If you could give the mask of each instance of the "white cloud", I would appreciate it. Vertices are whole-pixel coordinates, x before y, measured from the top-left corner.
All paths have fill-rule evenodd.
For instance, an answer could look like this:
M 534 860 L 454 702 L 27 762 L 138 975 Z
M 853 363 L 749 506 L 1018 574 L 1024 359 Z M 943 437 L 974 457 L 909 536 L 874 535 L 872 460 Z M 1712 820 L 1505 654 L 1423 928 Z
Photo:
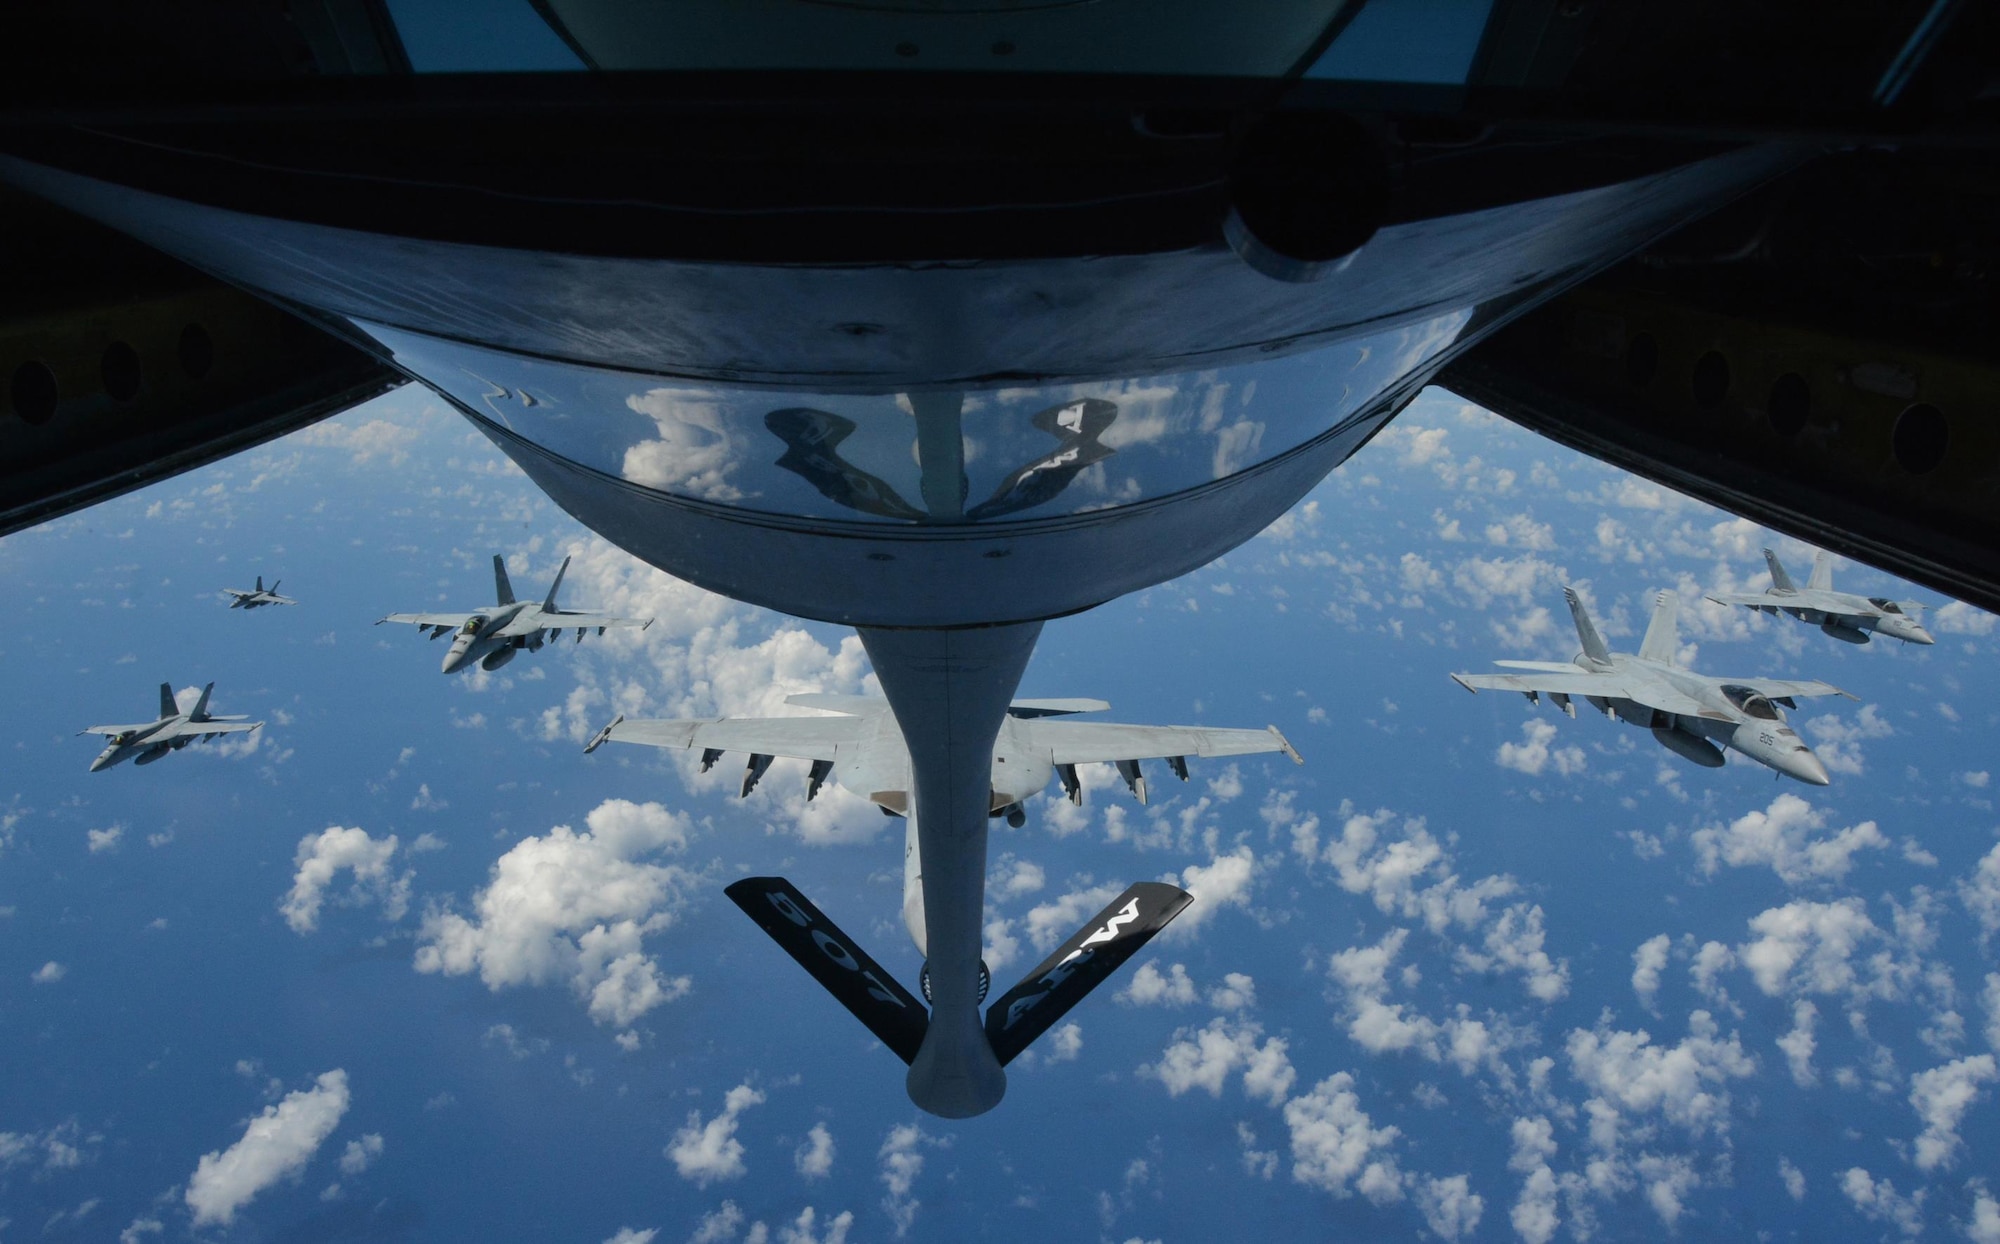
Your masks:
M 379 457 L 385 458 L 390 466 L 401 466 L 407 459 L 407 451 L 420 436 L 419 429 L 380 418 L 357 423 L 335 419 L 315 424 L 294 433 L 287 439 L 293 443 L 334 448 L 351 452 L 353 465 L 364 465 Z
M 1986 1014 L 1985 1036 L 1988 1043 L 1996 1053 L 2000 1053 L 2000 972 L 1986 975 L 1982 999 Z
M 189 1181 L 184 1196 L 197 1227 L 213 1224 L 229 1225 L 239 1210 L 268 1187 L 303 1170 L 346 1113 L 350 1099 L 346 1072 L 339 1068 L 319 1075 L 313 1088 L 292 1092 L 250 1121 L 242 1138 L 226 1150 L 204 1154 Z
M 1958 601 L 1953 601 L 1932 612 L 1928 629 L 1941 634 L 1983 635 L 1992 634 L 1998 619 L 1992 614 Z
M 658 1234 L 657 1228 L 639 1229 L 629 1227 L 622 1227 L 615 1233 L 606 1239 L 602 1244 L 652 1244 Z
M 854 1220 L 854 1215 L 846 1210 L 826 1221 L 824 1235 L 816 1230 L 816 1209 L 807 1205 L 791 1223 L 779 1226 L 778 1244 L 845 1244 Z M 756 1236 L 753 1227 L 752 1240 Z
M 1434 1234 L 1445 1241 L 1455 1241 L 1471 1236 L 1481 1219 L 1484 1207 L 1483 1198 L 1470 1190 L 1469 1177 L 1462 1174 L 1442 1179 L 1426 1178 L 1418 1189 L 1416 1200 L 1427 1225 Z
M 1655 1002 L 1660 984 L 1660 976 L 1668 961 L 1671 939 L 1665 934 L 1659 934 L 1642 943 L 1634 953 L 1634 968 L 1631 978 L 1631 987 L 1645 1009 L 1657 1013 Z
M 46 962 L 33 972 L 30 977 L 32 983 L 38 985 L 58 983 L 68 974 L 67 966 L 52 960 Z
M 1181 1006 L 1192 1004 L 1197 1000 L 1197 990 L 1182 964 L 1174 963 L 1166 975 L 1160 974 L 1155 961 L 1149 960 L 1138 969 L 1126 987 L 1115 995 L 1117 1000 L 1129 1005 L 1146 1006 L 1152 1005 Z
M 808 1180 L 822 1178 L 830 1174 L 835 1156 L 835 1144 L 830 1132 L 824 1123 L 815 1123 L 809 1132 L 806 1141 L 795 1150 L 794 1157 L 795 1169 Z
M 1922 1171 L 1951 1167 L 1961 1142 L 1956 1129 L 1965 1112 L 1981 1097 L 1980 1085 L 2000 1077 L 1994 1055 L 1984 1054 L 1960 1059 L 1912 1076 L 1909 1102 L 1926 1126 L 1915 1142 L 1913 1162 Z
M 1713 876 L 1724 863 L 1731 867 L 1768 866 L 1788 885 L 1843 880 L 1860 850 L 1887 849 L 1891 844 L 1873 821 L 1866 821 L 1819 839 L 1812 835 L 1826 824 L 1826 814 L 1796 795 L 1781 794 L 1763 811 L 1751 811 L 1726 826 L 1712 825 L 1695 830 L 1690 839 L 1704 873 Z
M 746 1218 L 745 1213 L 732 1201 L 727 1200 L 716 1210 L 703 1215 L 694 1234 L 690 1237 L 689 1244 L 721 1244 L 735 1239 Z
M 390 870 L 399 842 L 394 834 L 378 840 L 359 827 L 335 827 L 301 838 L 295 854 L 295 874 L 292 888 L 279 906 L 292 931 L 303 935 L 316 930 L 326 891 L 342 870 L 352 871 L 354 882 L 343 903 L 356 906 L 372 901 L 381 904 L 385 919 L 399 920 L 407 909 L 413 874 L 407 871 L 398 877 Z
M 1779 1162 L 1779 1173 L 1781 1182 L 1789 1196 L 1796 1202 L 1803 1202 L 1806 1190 L 1806 1182 L 1803 1173 L 1787 1158 L 1781 1156 Z
M 1114 884 L 1108 884 L 1079 891 L 1071 891 L 1052 901 L 1040 904 L 1030 910 L 1024 918 L 1028 937 L 1039 951 L 1047 953 L 1075 932 L 1086 919 L 1100 910 L 1124 888 Z
M 365 1172 L 384 1151 L 384 1140 L 382 1135 L 371 1133 L 348 1142 L 339 1161 L 339 1169 L 344 1176 L 356 1176 Z
M 587 1002 L 591 1017 L 600 1023 L 626 1028 L 652 1008 L 687 993 L 689 979 L 663 977 L 655 960 L 644 953 L 642 938 L 670 926 L 682 908 L 694 875 L 679 867 L 645 862 L 644 856 L 685 848 L 687 819 L 655 803 L 637 804 L 613 798 L 589 812 L 582 835 L 563 825 L 516 844 L 494 865 L 489 885 L 475 896 L 473 919 L 444 908 L 426 912 L 414 965 L 419 972 L 459 975 L 477 971 L 490 989 L 564 981 Z
M 1777 1046 L 1786 1057 L 1791 1076 L 1798 1088 L 1810 1088 L 1818 1082 L 1818 1076 L 1812 1064 L 1812 1058 L 1816 1048 L 1814 1026 L 1818 1011 L 1812 1002 L 1802 999 L 1795 1002 L 1793 1010 L 1794 1022 L 1791 1030 L 1776 1040 Z
M 725 396 L 713 389 L 660 387 L 626 398 L 628 408 L 655 421 L 657 438 L 630 446 L 624 454 L 621 473 L 625 479 L 652 488 L 712 501 L 728 502 L 742 499 L 742 492 L 728 481 L 741 455 L 732 449 Z
M 1083 1040 L 1080 1025 L 1074 1022 L 1068 1022 L 1057 1028 L 1049 1037 L 1042 1060 L 1046 1065 L 1074 1061 L 1080 1056 Z
M 1510 1221 L 1516 1232 L 1528 1244 L 1549 1244 L 1560 1224 L 1557 1208 L 1558 1181 L 1547 1164 L 1533 1167 L 1524 1183 L 1522 1191 L 1510 1213 Z
M 1859 776 L 1864 772 L 1862 741 L 1890 736 L 1895 732 L 1888 722 L 1882 719 L 1876 706 L 1870 703 L 1862 707 L 1851 724 L 1844 718 L 1831 714 L 1820 715 L 1805 723 L 1805 730 L 1818 741 L 1817 754 L 1831 773 Z
M 1210 990 L 1207 997 L 1208 1004 L 1218 1011 L 1240 1011 L 1255 1010 L 1257 1003 L 1254 979 L 1248 974 L 1232 972 L 1225 975 L 1223 983 Z
M 1980 925 L 1983 938 L 1989 939 L 2000 930 L 2000 845 L 1996 845 L 1981 860 L 1972 874 L 1959 882 L 1957 889 L 1961 902 Z
M 1765 995 L 1777 996 L 1789 988 L 1808 993 L 1833 994 L 1866 990 L 1866 985 L 1855 969 L 1852 958 L 1864 942 L 1882 939 L 1882 932 L 1868 916 L 1861 899 L 1849 898 L 1827 903 L 1797 901 L 1762 912 L 1748 923 L 1757 940 L 1737 946 L 1737 953 Z
M 913 1195 L 914 1185 L 925 1165 L 925 1148 L 949 1145 L 949 1138 L 933 1138 L 915 1123 L 891 1128 L 878 1153 L 880 1164 L 879 1178 L 886 1191 L 882 1206 L 894 1225 L 896 1238 L 904 1238 L 912 1227 L 921 1204 Z
M 1695 1136 L 1726 1130 L 1731 1096 L 1725 1087 L 1730 1079 L 1750 1076 L 1756 1069 L 1755 1060 L 1743 1050 L 1736 1033 L 1724 1040 L 1708 1011 L 1690 1013 L 1687 1036 L 1673 1046 L 1654 1045 L 1646 1031 L 1621 1031 L 1602 1026 L 1594 1030 L 1572 1029 L 1565 1044 L 1573 1076 L 1611 1105 L 1633 1114 L 1657 1112 Z
M 1975 1244 L 2000 1244 L 2000 1200 L 1996 1200 L 1982 1183 L 1974 1182 L 1967 1187 L 1974 1197 L 1972 1217 L 1964 1226 L 1967 1237 Z
M 1193 896 L 1193 901 L 1168 929 L 1169 935 L 1185 938 L 1191 935 L 1223 906 L 1247 907 L 1256 874 L 1256 861 L 1252 849 L 1246 845 L 1238 847 L 1227 855 L 1217 853 L 1207 866 L 1193 865 L 1182 871 L 1181 886 Z
M 1258 1024 L 1217 1016 L 1201 1029 L 1181 1028 L 1156 1064 L 1142 1065 L 1139 1073 L 1158 1079 L 1173 1098 L 1197 1088 L 1219 1098 L 1232 1072 L 1242 1071 L 1245 1094 L 1275 1106 L 1287 1095 L 1297 1076 L 1287 1056 L 1288 1042 L 1275 1036 L 1259 1042 L 1263 1031 Z
M 1405 1179 L 1390 1148 L 1401 1133 L 1395 1126 L 1375 1127 L 1354 1093 L 1352 1076 L 1342 1071 L 1320 1082 L 1312 1091 L 1286 1102 L 1282 1111 L 1290 1132 L 1293 1180 L 1345 1198 L 1357 1190 L 1378 1206 L 1401 1200 Z
M 1899 1195 L 1889 1179 L 1874 1180 L 1864 1168 L 1854 1167 L 1843 1173 L 1840 1188 L 1860 1214 L 1872 1221 L 1892 1224 L 1909 1237 L 1920 1235 L 1924 1227 L 1922 1209 L 1926 1193 L 1921 1188 L 1908 1198 Z
M 1548 746 L 1558 733 L 1556 726 L 1545 721 L 1531 720 L 1523 724 L 1523 742 L 1518 744 L 1509 742 L 1500 744 L 1495 760 L 1500 766 L 1538 777 L 1552 762 L 1557 773 L 1563 776 L 1572 776 L 1583 771 L 1587 760 L 1582 750 L 1574 746 L 1553 750 Z
M 765 1101 L 765 1095 L 746 1083 L 730 1089 L 724 1099 L 724 1109 L 704 1123 L 698 1111 L 690 1111 L 686 1125 L 677 1132 L 673 1141 L 664 1152 L 673 1163 L 679 1175 L 703 1188 L 714 1182 L 741 1178 L 747 1169 L 743 1161 L 744 1147 L 735 1135 L 740 1117 L 744 1111 Z
M 124 833 L 124 825 L 114 825 L 103 829 L 92 829 L 87 831 L 87 845 L 90 853 L 97 854 L 116 850 Z

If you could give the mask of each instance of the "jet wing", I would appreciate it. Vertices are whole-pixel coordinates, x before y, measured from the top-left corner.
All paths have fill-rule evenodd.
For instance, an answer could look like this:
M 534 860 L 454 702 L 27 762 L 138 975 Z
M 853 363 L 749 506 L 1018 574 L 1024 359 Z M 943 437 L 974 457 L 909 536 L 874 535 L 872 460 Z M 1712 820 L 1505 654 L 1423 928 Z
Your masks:
M 387 622 L 410 624 L 428 627 L 443 627 L 455 629 L 461 626 L 473 615 L 469 613 L 399 613 L 389 615 L 378 620 L 377 625 Z
M 544 611 L 538 614 L 521 614 L 496 633 L 502 637 L 527 635 L 546 630 L 561 630 L 571 628 L 647 628 L 654 619 L 637 619 L 580 613 L 552 613 Z
M 859 716 L 837 717 L 733 718 L 693 720 L 642 719 L 628 720 L 620 718 L 603 729 L 585 749 L 590 752 L 606 741 L 637 743 L 657 747 L 707 750 L 831 762 L 837 759 L 838 747 L 858 745 L 874 727 Z
M 122 725 L 98 725 L 85 728 L 78 734 L 100 735 L 109 737 L 124 733 L 148 730 L 160 724 L 156 720 L 147 722 Z
M 1470 691 L 1493 690 L 1584 697 L 1593 696 L 1629 700 L 1661 711 L 1683 716 L 1713 715 L 1713 710 L 1694 699 L 1657 682 L 1632 683 L 1617 673 L 1586 673 L 1572 668 L 1572 672 L 1540 671 L 1534 673 L 1477 675 L 1453 673 L 1450 677 Z
M 212 719 L 204 721 L 189 722 L 183 721 L 163 729 L 145 740 L 150 743 L 166 742 L 178 738 L 195 738 L 213 735 L 254 731 L 263 725 L 263 721 L 225 720 Z
M 1792 597 L 1780 597 L 1765 593 L 1750 593 L 1748 594 L 1708 594 L 1705 599 L 1724 605 L 1738 605 L 1756 607 L 1799 607 Z
M 1795 697 L 1815 697 L 1837 695 L 1858 701 L 1859 697 L 1833 685 L 1819 680 L 1768 679 L 1732 679 L 1724 680 L 1732 685 L 1749 687 L 1758 693 L 1772 699 Z
M 1303 759 L 1275 726 L 1260 730 L 1175 726 L 1151 726 L 1029 718 L 1016 726 L 1032 747 L 1047 750 L 1054 764 L 1067 765 L 1193 756 L 1207 758 L 1281 752 L 1302 765 Z

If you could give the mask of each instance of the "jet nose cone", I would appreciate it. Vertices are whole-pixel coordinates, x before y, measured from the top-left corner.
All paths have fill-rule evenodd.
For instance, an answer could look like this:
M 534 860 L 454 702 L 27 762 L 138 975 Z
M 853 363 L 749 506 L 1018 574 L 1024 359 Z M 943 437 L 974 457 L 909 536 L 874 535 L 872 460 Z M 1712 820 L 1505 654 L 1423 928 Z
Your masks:
M 93 759 L 89 767 L 89 772 L 98 772 L 108 767 L 110 763 L 110 757 L 106 755 L 101 755 Z
M 1817 786 L 1830 786 L 1830 778 L 1823 763 L 1810 749 L 1802 749 L 1788 756 L 1787 772 L 1799 780 Z
M 1934 645 L 1935 640 L 1925 628 L 1919 625 L 1912 625 L 1910 637 L 1911 641 L 1920 645 L 1929 646 Z
M 465 664 L 466 653 L 454 650 L 447 653 L 441 665 L 442 672 L 449 674 L 456 672 Z

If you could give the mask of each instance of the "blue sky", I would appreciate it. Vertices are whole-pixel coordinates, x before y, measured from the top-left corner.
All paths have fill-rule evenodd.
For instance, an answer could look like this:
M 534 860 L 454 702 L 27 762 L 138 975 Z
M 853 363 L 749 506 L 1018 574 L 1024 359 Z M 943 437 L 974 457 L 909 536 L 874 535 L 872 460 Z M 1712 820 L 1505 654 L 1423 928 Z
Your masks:
M 0 1099 L 0 1239 L 869 1241 L 901 1238 L 1622 1240 L 1706 1237 L 2000 1240 L 2000 1000 L 1995 619 L 1856 565 L 1838 571 L 1839 587 L 1931 602 L 1935 648 L 1847 647 L 1799 624 L 1701 604 L 1702 591 L 1762 586 L 1764 530 L 1560 449 L 1434 391 L 1269 532 L 1200 573 L 1048 626 L 1022 693 L 1105 697 L 1121 721 L 1281 727 L 1308 759 L 1200 764 L 1141 809 L 1100 766 L 1081 811 L 1046 796 L 993 838 L 987 955 L 1002 989 L 1129 880 L 1170 877 L 1198 893 L 1198 905 L 1019 1064 L 997 1112 L 959 1124 L 919 1115 L 902 1094 L 902 1069 L 721 897 L 730 879 L 783 872 L 910 984 L 919 966 L 899 923 L 901 826 L 842 791 L 805 804 L 803 767 L 780 762 L 750 801 L 735 800 L 736 757 L 699 776 L 687 757 L 580 745 L 611 716 L 773 712 L 789 692 L 869 689 L 854 637 L 714 598 L 627 559 L 560 514 L 459 418 L 410 388 L 259 450 L 0 542 L 0 577 L 32 620 L 0 637 L 15 700 L 0 742 L 0 1030 L 13 1072 Z M 1447 676 L 1504 657 L 1569 658 L 1561 585 L 1583 587 L 1614 647 L 1632 647 L 1657 589 L 1681 592 L 1686 657 L 1703 672 L 1824 677 L 1862 700 L 1805 703 L 1795 717 L 1835 774 L 1819 791 L 1745 763 L 1698 771 L 1627 726 L 1459 689 Z M 498 673 L 446 678 L 440 647 L 377 616 L 487 603 L 496 551 L 526 596 L 574 553 L 564 603 L 659 616 L 652 630 L 529 654 Z M 149 717 L 162 679 L 184 689 L 216 680 L 215 709 L 268 721 L 249 744 L 91 775 L 83 725 Z M 218 590 L 278 576 L 300 607 L 231 613 Z M 1811 551 L 1781 538 L 1774 546 L 1802 574 Z

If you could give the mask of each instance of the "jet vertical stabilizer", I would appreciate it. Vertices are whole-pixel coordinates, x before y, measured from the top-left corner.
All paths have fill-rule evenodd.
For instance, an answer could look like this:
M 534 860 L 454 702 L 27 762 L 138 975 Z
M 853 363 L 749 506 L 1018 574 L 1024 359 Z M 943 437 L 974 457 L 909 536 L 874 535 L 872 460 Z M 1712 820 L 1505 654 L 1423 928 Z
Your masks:
M 1781 593 L 1795 593 L 1798 589 L 1772 549 L 1766 548 L 1763 553 L 1770 571 L 1773 591 Z
M 507 573 L 503 557 L 497 554 L 493 558 L 496 590 L 496 603 L 503 606 L 516 603 L 516 599 Z
M 1674 665 L 1678 648 L 1677 617 L 1678 596 L 1670 591 L 1662 591 L 1657 595 L 1653 614 L 1638 654 L 1641 658 L 1669 665 Z
M 1601 666 L 1610 664 L 1609 650 L 1594 625 L 1579 595 L 1572 588 L 1564 587 L 1564 595 L 1571 611 L 1582 647 L 1584 657 L 1593 663 Z
M 188 715 L 190 722 L 196 722 L 207 720 L 209 700 L 215 685 L 213 681 L 205 685 L 194 707 Z
M 543 606 L 544 611 L 552 614 L 559 612 L 557 601 L 557 594 L 572 558 L 566 557 L 555 578 L 549 590 Z
M 160 716 L 162 720 L 179 715 L 179 709 L 170 683 L 163 682 L 160 687 Z
M 1816 553 L 1808 584 L 1808 590 L 1821 591 L 1833 591 L 1832 581 L 1833 555 L 1827 551 L 1821 550 Z

